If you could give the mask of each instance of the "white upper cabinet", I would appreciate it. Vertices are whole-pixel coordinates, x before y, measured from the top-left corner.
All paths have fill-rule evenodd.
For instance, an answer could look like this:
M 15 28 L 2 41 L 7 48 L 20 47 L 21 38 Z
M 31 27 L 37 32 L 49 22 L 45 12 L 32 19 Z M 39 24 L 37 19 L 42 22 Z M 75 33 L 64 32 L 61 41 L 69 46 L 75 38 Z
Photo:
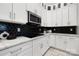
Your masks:
M 23 3 L 0 3 L 0 22 L 1 20 L 5 22 L 19 23 L 26 24 L 27 22 L 27 18 L 26 5 Z M 6 21 L 7 20 L 9 21 Z
M 41 4 L 39 3 L 27 3 L 27 7 L 26 5 L 28 11 L 30 11 L 37 14 L 38 12 L 38 8 L 39 8 Z M 40 9 L 41 9 L 41 8 L 40 7 Z
M 13 19 L 14 21 L 26 24 L 27 22 L 27 18 L 29 17 L 27 17 L 26 4 L 24 3 L 13 3 Z
M 62 24 L 62 11 L 63 10 L 59 9 L 57 11 L 57 26 L 61 26 Z
M 51 22 L 52 26 L 56 26 L 56 11 L 52 11 L 51 14 Z
M 34 12 L 34 3 L 27 3 L 27 7 L 26 5 L 28 11 Z
M 40 16 L 41 16 L 41 10 L 42 6 L 41 8 L 41 3 L 0 3 L 0 21 L 5 21 L 5 23 L 7 19 L 8 20 L 11 20 L 9 21 L 14 23 L 26 24 L 28 20 L 27 21 L 28 18 L 27 11 L 30 11 Z M 10 22 L 8 21 L 7 22 Z
M 69 23 L 70 21 L 69 25 L 71 26 L 73 26 L 77 25 L 77 4 L 73 3 L 75 4 L 70 4 L 69 7 Z
M 10 3 L 0 3 L 0 21 L 3 20 L 11 20 L 12 18 L 12 4 Z
M 59 18 L 57 22 L 57 18 L 57 4 L 53 4 L 55 5 L 52 5 L 51 16 L 51 21 L 50 21 L 52 26 L 54 27 L 57 26 L 57 23 L 59 20 Z M 59 12 L 58 13 L 59 15 Z
M 62 13 L 63 11 L 62 15 L 63 21 L 62 19 L 63 25 L 64 26 L 77 26 L 77 4 L 70 4 L 67 3 L 63 4 L 63 6 L 62 11 L 63 9 Z
M 52 26 L 56 26 L 56 5 L 48 5 L 50 6 L 50 10 L 47 11 L 47 26 L 52 27 Z
M 49 11 L 46 12 L 48 12 L 47 15 L 48 13 L 47 18 L 48 20 L 52 20 L 48 22 L 50 24 L 48 25 L 55 26 L 77 26 L 77 23 L 78 19 L 77 21 L 78 15 L 78 8 L 77 4 L 73 3 L 75 4 L 65 3 L 60 3 L 52 5 L 53 8 L 51 10 L 49 15 Z
M 41 23 L 42 21 L 41 25 L 43 26 L 47 26 L 47 9 L 46 11 L 43 7 L 40 13 L 41 13 Z
M 51 15 L 51 11 L 47 11 L 47 27 L 51 27 L 52 25 L 50 24 L 52 24 L 51 20 L 52 22 Z
M 68 16 L 68 5 L 66 4 L 65 6 L 63 3 L 62 12 L 62 20 L 63 18 L 62 22 L 62 26 L 68 26 L 69 21 Z
M 41 3 L 34 3 L 36 4 L 35 7 L 36 11 L 35 12 L 36 14 L 42 17 L 42 11 L 43 7 L 42 7 Z
M 57 18 L 56 16 L 57 20 L 57 26 L 62 26 L 62 6 L 60 2 L 58 5 L 57 3 L 57 8 L 56 12 Z

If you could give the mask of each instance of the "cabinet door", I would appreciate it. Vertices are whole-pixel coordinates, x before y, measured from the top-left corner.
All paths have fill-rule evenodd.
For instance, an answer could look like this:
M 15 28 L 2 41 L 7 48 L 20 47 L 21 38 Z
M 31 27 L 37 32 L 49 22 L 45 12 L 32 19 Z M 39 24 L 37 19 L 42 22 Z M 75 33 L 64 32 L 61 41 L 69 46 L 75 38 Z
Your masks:
M 41 25 L 43 26 L 47 26 L 47 11 L 42 8 L 41 12 L 43 13 L 41 14 L 42 16 L 41 15 L 42 20 L 40 21 L 42 21 Z
M 51 22 L 52 26 L 56 26 L 57 24 L 56 18 L 57 20 L 56 15 L 56 11 L 51 11 Z
M 66 40 L 64 36 L 56 36 L 56 48 L 58 48 L 64 50 L 66 49 Z
M 16 22 L 18 22 L 26 24 L 28 19 L 27 18 L 29 17 L 27 17 L 26 4 L 24 3 L 14 3 L 13 6 L 13 10 L 14 14 L 13 12 L 13 17 Z
M 56 13 L 57 15 L 57 26 L 62 26 L 62 8 L 61 8 L 59 9 L 58 9 Z
M 33 50 L 32 52 L 33 49 L 32 45 L 32 41 L 28 42 L 21 44 L 20 49 L 21 47 L 20 53 L 16 54 L 19 56 L 32 56 L 33 52 L 32 54 Z
M 48 37 L 50 36 L 44 36 L 46 37 L 42 37 L 41 44 L 41 53 L 42 55 L 46 52 L 49 47 L 48 42 Z
M 44 46 L 45 44 L 44 48 L 45 46 L 45 50 L 44 54 L 46 52 L 49 47 L 48 40 L 49 40 L 49 36 L 45 36 L 47 37 L 44 37 L 44 41 L 43 42 L 45 41 Z
M 41 16 L 42 10 L 41 11 L 42 8 L 41 3 L 33 3 L 32 8 L 33 6 L 33 12 L 38 15 Z
M 12 4 L 10 3 L 0 3 L 0 20 L 11 20 L 12 18 Z
M 50 35 L 49 44 L 49 46 L 54 47 L 55 47 L 56 43 L 55 39 L 55 35 Z
M 51 18 L 51 11 L 47 11 L 47 23 L 46 21 L 47 27 L 51 27 L 52 26 L 51 23 L 52 25 Z
M 69 22 L 68 17 L 68 6 L 64 6 L 62 9 L 62 20 L 63 18 L 62 22 L 62 26 L 68 26 L 69 25 L 68 22 Z
M 37 40 L 33 40 L 33 56 L 40 56 L 41 54 L 41 48 L 40 50 L 41 46 L 41 42 L 40 39 L 35 39 Z
M 37 3 L 36 6 L 37 11 L 37 15 L 41 16 L 42 18 L 42 10 L 43 6 L 42 8 L 41 3 Z
M 68 25 L 72 26 L 76 26 L 77 24 L 77 4 L 70 4 L 69 7 L 69 22 L 70 24 Z
M 68 37 L 67 42 L 66 50 L 72 53 L 79 54 L 79 38 L 75 37 Z

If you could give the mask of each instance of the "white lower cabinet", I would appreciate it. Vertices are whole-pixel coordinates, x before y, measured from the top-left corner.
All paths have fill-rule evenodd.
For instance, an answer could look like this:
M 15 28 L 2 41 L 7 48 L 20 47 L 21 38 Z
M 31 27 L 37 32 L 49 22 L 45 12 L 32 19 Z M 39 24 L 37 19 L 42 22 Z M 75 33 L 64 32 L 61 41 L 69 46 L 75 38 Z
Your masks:
M 32 41 L 25 43 L 21 45 L 21 49 L 19 54 L 17 55 L 24 56 L 32 56 L 33 55 L 32 48 L 33 50 L 32 45 Z
M 7 56 L 15 56 L 19 54 L 21 50 L 21 47 L 19 46 L 13 46 L 15 47 L 11 47 L 7 49 L 0 51 L 0 57 L 1 55 L 4 56 L 6 55 Z
M 0 51 L 0 56 L 21 56 L 19 55 L 24 56 L 32 56 L 32 42 L 25 42 L 27 43 L 20 44 L 13 47 L 11 47 L 7 49 Z
M 11 52 L 10 54 L 9 50 L 3 50 L 1 51 L 0 52 L 0 56 L 11 56 Z
M 67 37 L 68 38 L 67 36 L 55 35 L 51 35 L 50 38 L 49 44 L 50 43 L 49 45 L 52 47 L 54 47 L 62 50 L 66 50 L 71 51 L 69 50 L 70 48 L 68 45 L 67 47 L 68 41 Z M 69 49 L 66 48 L 69 47 Z
M 72 53 L 79 54 L 79 38 L 75 37 L 68 37 L 67 42 L 66 50 Z
M 48 40 L 49 36 L 46 36 L 42 38 L 41 43 L 41 53 L 42 55 L 46 52 L 49 47 Z
M 56 36 L 56 48 L 58 48 L 64 50 L 66 49 L 66 40 L 64 36 Z
M 55 35 L 50 35 L 49 39 L 50 37 L 49 42 L 49 46 L 51 47 L 55 47 L 56 43 L 55 45 L 56 42 L 55 37 Z
M 49 47 L 48 41 L 49 39 L 48 40 L 49 36 L 47 35 L 45 35 L 43 36 L 39 38 L 39 37 L 34 39 L 33 41 L 26 42 L 18 44 L 14 46 L 8 48 L 4 50 L 1 50 L 0 52 L 0 56 L 40 56 L 44 55 L 44 54 L 47 50 Z
M 18 54 L 18 56 L 32 56 L 33 55 L 32 52 L 32 47 L 27 49 L 26 49 L 20 52 L 22 53 Z
M 59 49 L 70 52 L 71 53 L 75 54 L 79 54 L 79 38 L 75 36 L 74 37 L 72 36 L 59 35 L 51 35 L 51 38 L 49 42 L 50 42 L 50 46 L 54 47 L 58 49 Z M 53 41 L 53 37 L 55 36 L 55 39 Z M 66 54 L 64 55 L 68 55 L 70 54 Z
M 33 40 L 33 56 L 40 56 L 44 54 L 47 50 L 49 47 L 48 42 L 47 38 L 48 39 L 47 37 L 49 36 L 44 36 L 46 37 L 42 37 L 35 40 Z
M 41 40 L 39 39 L 35 39 L 37 40 L 33 40 L 33 56 L 40 56 L 41 54 Z
M 74 54 L 79 54 L 79 38 L 78 37 L 68 36 L 62 35 L 58 35 L 54 34 L 56 35 L 50 34 L 52 35 L 43 35 L 45 36 L 35 38 L 33 41 L 31 41 L 20 44 L 17 45 L 6 49 L 5 50 L 1 50 L 0 52 L 0 56 L 40 56 L 44 55 L 44 54 L 47 50 L 49 47 L 53 47 L 63 50 L 67 51 Z M 66 53 L 63 55 L 68 55 L 70 54 L 66 54 Z

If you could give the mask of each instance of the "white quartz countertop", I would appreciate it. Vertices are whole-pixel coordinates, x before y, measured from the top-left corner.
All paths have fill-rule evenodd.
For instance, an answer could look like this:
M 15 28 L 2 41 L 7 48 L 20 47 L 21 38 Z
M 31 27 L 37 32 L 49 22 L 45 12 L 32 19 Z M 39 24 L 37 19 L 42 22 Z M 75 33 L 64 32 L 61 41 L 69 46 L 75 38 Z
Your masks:
M 45 36 L 49 35 L 49 33 L 41 36 L 38 36 L 33 38 L 23 37 L 25 36 L 18 37 L 15 39 L 10 40 L 4 39 L 6 40 L 0 40 L 0 51 L 8 48 L 19 44 L 31 41 L 37 39 L 41 38 Z
M 0 51 L 7 48 L 14 46 L 18 44 L 19 44 L 30 41 L 30 40 L 34 40 L 33 39 L 25 37 L 17 37 L 16 39 L 8 40 L 4 39 L 6 40 L 0 40 Z
M 73 36 L 75 37 L 79 37 L 79 35 L 73 34 L 62 34 L 58 33 L 60 34 L 56 33 L 48 33 L 41 36 L 38 36 L 33 38 L 23 37 L 23 36 L 15 38 L 17 39 L 7 40 L 0 40 L 0 51 L 13 46 L 26 42 L 27 42 L 37 39 L 41 38 L 45 36 L 52 35 L 59 35 L 70 36 L 74 37 Z

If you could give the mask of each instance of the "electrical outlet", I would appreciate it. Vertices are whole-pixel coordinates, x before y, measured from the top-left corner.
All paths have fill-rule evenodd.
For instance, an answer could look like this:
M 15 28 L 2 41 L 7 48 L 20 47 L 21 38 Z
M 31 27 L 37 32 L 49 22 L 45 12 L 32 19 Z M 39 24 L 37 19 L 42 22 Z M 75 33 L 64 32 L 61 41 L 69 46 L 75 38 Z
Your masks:
M 70 30 L 71 31 L 73 31 L 72 27 Z
M 20 32 L 22 30 L 19 28 L 17 28 L 17 31 Z

